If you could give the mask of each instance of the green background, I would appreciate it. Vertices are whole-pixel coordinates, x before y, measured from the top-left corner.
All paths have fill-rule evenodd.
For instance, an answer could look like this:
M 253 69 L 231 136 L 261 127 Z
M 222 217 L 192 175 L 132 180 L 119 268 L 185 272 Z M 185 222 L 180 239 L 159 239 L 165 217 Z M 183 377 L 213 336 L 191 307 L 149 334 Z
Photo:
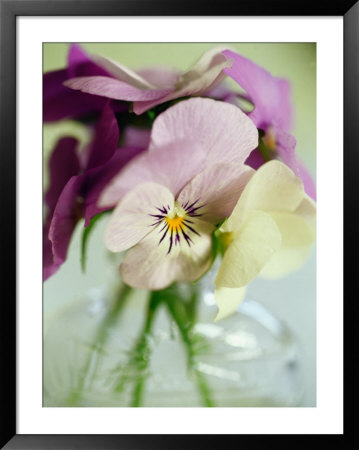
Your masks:
M 286 78 L 290 81 L 292 88 L 292 98 L 295 112 L 294 119 L 293 134 L 297 140 L 297 153 L 313 175 L 315 175 L 316 161 L 316 45 L 312 43 L 228 43 L 228 46 L 269 70 L 273 75 Z M 89 53 L 103 55 L 135 70 L 142 68 L 156 66 L 168 66 L 183 70 L 189 69 L 200 57 L 207 50 L 219 45 L 226 47 L 227 43 L 81 43 L 82 47 Z M 69 44 L 65 43 L 45 43 L 43 49 L 43 65 L 44 71 L 56 70 L 65 67 Z M 69 132 L 79 137 L 84 136 L 83 130 L 79 127 L 64 121 L 60 124 L 45 125 L 44 132 L 44 150 L 46 159 L 58 137 Z

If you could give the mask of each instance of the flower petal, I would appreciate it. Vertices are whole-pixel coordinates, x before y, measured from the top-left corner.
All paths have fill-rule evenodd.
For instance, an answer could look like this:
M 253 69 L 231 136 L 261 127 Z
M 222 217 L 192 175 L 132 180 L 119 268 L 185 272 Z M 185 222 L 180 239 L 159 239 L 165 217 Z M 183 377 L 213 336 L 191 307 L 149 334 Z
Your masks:
M 125 147 L 117 150 L 111 159 L 101 167 L 92 169 L 83 175 L 84 181 L 81 191 L 84 198 L 83 209 L 83 215 L 85 219 L 85 228 L 89 225 L 91 218 L 99 213 L 109 209 L 109 207 L 101 208 L 97 206 L 101 193 L 111 181 L 115 175 L 125 167 L 130 161 L 144 150 L 143 148 Z
M 172 89 L 149 89 L 147 90 L 138 88 L 127 83 L 113 78 L 102 76 L 93 76 L 91 77 L 79 77 L 73 78 L 64 82 L 64 86 L 76 90 L 86 93 L 105 97 L 117 100 L 130 101 L 141 101 L 158 99 L 167 95 Z
M 200 171 L 204 164 L 205 158 L 205 154 L 201 147 L 196 143 L 186 140 L 170 142 L 167 145 L 152 152 L 147 152 L 137 157 L 121 172 L 115 177 L 100 197 L 99 206 L 103 207 L 115 205 L 127 192 L 140 183 L 147 181 L 152 181 L 167 186 L 176 197 L 179 192 L 194 175 Z
M 305 195 L 302 201 L 297 208 L 296 207 L 295 213 L 303 218 L 314 228 L 316 227 L 316 203 L 307 195 Z
M 45 200 L 51 214 L 52 214 L 62 190 L 71 177 L 78 174 L 80 169 L 80 164 L 77 152 L 78 140 L 71 137 L 64 137 L 59 140 L 51 155 L 49 162 L 49 168 L 50 186 L 45 196 Z
M 297 164 L 299 175 L 303 183 L 305 191 L 313 200 L 316 200 L 316 185 L 314 180 L 312 176 L 308 170 L 298 158 L 297 159 Z
M 142 69 L 137 71 L 137 74 L 144 78 L 147 82 L 156 87 L 167 88 L 173 88 L 178 79 L 180 75 L 179 71 L 170 67 L 153 67 L 149 68 Z
M 228 58 L 233 60 L 232 66 L 224 69 L 224 72 L 240 85 L 245 91 L 255 106 L 255 108 L 249 115 L 258 127 L 264 129 L 271 124 L 276 125 L 287 132 L 291 128 L 292 118 L 292 106 L 290 100 L 290 88 L 289 83 L 285 80 L 272 76 L 269 72 L 252 61 L 230 50 L 226 50 L 222 53 Z
M 282 238 L 281 247 L 273 256 L 263 268 L 260 275 L 267 278 L 276 278 L 284 276 L 300 268 L 308 257 L 315 239 L 315 230 L 313 226 L 299 215 L 291 213 L 274 212 L 269 214 L 274 220 L 280 231 Z
M 100 55 L 94 55 L 93 60 L 110 74 L 118 80 L 122 81 L 134 87 L 141 89 L 155 89 L 155 86 L 150 83 L 145 79 L 137 73 L 115 61 Z
M 80 215 L 77 210 L 79 192 L 81 188 L 82 181 L 81 177 L 73 176 L 68 182 L 62 191 L 55 208 L 49 231 L 49 238 L 52 243 L 52 248 L 55 265 L 60 265 L 65 261 L 69 244 L 71 239 L 72 234 L 79 219 Z
M 104 105 L 107 100 L 103 98 L 75 91 L 64 86 L 63 84 L 68 78 L 66 69 L 58 71 L 45 73 L 43 79 L 43 117 L 45 122 L 51 122 L 67 118 L 74 118 L 86 116 L 90 114 L 98 112 Z
M 58 270 L 60 266 L 55 264 L 53 260 L 52 243 L 49 239 L 48 235 L 49 231 L 50 222 L 51 221 L 47 220 L 47 224 L 46 222 L 43 229 L 43 281 L 45 281 L 51 276 Z
M 234 164 L 225 164 L 223 163 L 214 165 L 206 169 L 192 179 L 179 194 L 178 201 L 182 204 L 198 202 L 196 203 L 203 206 L 198 211 L 203 220 L 216 224 L 222 219 L 229 216 L 236 204 L 241 193 L 254 172 L 250 167 L 244 165 Z
M 232 61 L 227 59 L 221 52 L 224 48 L 216 47 L 204 53 L 198 62 L 188 71 L 178 78 L 176 85 L 176 89 L 161 100 L 157 100 L 144 102 L 136 102 L 134 105 L 134 112 L 137 114 L 141 114 L 145 111 L 161 103 L 182 97 L 197 95 L 202 95 L 209 90 L 223 79 L 225 75 L 222 70 L 227 67 L 231 67 Z
M 107 72 L 93 62 L 89 56 L 78 45 L 72 44 L 70 47 L 68 57 L 68 68 L 62 70 L 45 73 L 43 79 L 43 115 L 45 123 L 59 120 L 65 118 L 80 117 L 95 113 L 102 109 L 105 104 L 106 100 L 99 97 L 74 91 L 62 85 L 68 78 L 83 76 L 109 76 Z
M 303 186 L 301 180 L 284 164 L 275 160 L 273 160 L 266 163 L 257 170 L 246 186 L 241 196 L 230 217 L 223 226 L 223 231 L 231 231 L 238 230 L 241 226 L 246 217 L 247 212 L 252 210 L 273 211 L 293 211 L 298 207 L 304 196 Z
M 78 44 L 71 44 L 69 48 L 68 58 L 67 78 L 70 78 L 78 76 L 110 76 L 110 73 L 103 68 L 95 62 L 93 58 L 86 53 Z
M 205 53 L 193 67 L 187 72 L 182 75 L 178 82 L 179 88 L 178 92 L 180 96 L 187 95 L 202 94 L 221 81 L 225 76 L 222 69 L 231 67 L 232 61 L 228 60 L 221 52 L 220 48 L 214 48 Z
M 119 131 L 117 121 L 114 113 L 108 101 L 102 112 L 101 116 L 96 126 L 95 136 L 90 148 L 86 170 L 102 165 L 108 161 L 113 155 L 117 147 L 119 138 Z
M 210 225 L 196 220 L 196 228 L 199 232 L 201 236 L 191 235 L 192 243 L 190 247 L 183 239 L 178 245 L 173 246 L 173 250 L 168 254 L 168 246 L 164 239 L 160 244 L 160 236 L 156 229 L 150 233 L 135 246 L 126 253 L 125 257 L 120 266 L 120 273 L 122 278 L 125 283 L 133 287 L 154 290 L 159 290 L 164 288 L 176 281 L 180 281 L 187 282 L 194 281 L 204 274 L 211 264 L 212 248 L 212 244 L 211 233 L 214 229 Z
M 249 156 L 245 162 L 245 164 L 249 165 L 251 167 L 256 170 L 266 162 L 266 161 L 258 149 L 256 149 L 252 151 Z
M 121 136 L 122 140 L 122 145 L 125 147 L 134 147 L 147 149 L 149 145 L 150 141 L 150 135 L 151 133 L 149 129 L 132 126 L 127 126 L 124 130 Z
M 178 103 L 158 116 L 154 122 L 152 130 L 150 150 L 155 152 L 157 147 L 165 146 L 172 142 L 187 139 L 189 136 L 199 143 L 206 152 L 206 166 L 223 162 L 231 162 L 244 163 L 250 153 L 258 144 L 258 131 L 253 123 L 239 108 L 227 103 L 205 98 L 193 98 Z
M 221 287 L 215 289 L 215 300 L 219 309 L 217 314 L 214 320 L 215 322 L 223 319 L 229 316 L 234 313 L 242 302 L 245 297 L 247 289 L 247 286 L 237 288 L 231 288 Z
M 105 232 L 105 244 L 108 249 L 114 252 L 120 252 L 133 246 L 154 229 L 153 226 L 160 209 L 164 207 L 169 209 L 173 207 L 174 199 L 173 194 L 165 187 L 155 183 L 143 183 L 129 192 L 118 205 L 113 212 L 110 219 Z
M 281 233 L 272 217 L 268 214 L 261 211 L 251 211 L 241 230 L 235 233 L 233 241 L 230 244 L 225 254 L 215 282 L 216 287 L 229 287 L 233 288 L 242 287 L 248 284 L 256 277 L 275 252 L 280 248 L 281 242 Z
M 300 175 L 298 169 L 297 158 L 295 153 L 296 143 L 296 139 L 291 135 L 277 128 L 275 129 L 276 149 L 277 153 L 281 160 L 283 162 L 291 169 L 296 176 Z

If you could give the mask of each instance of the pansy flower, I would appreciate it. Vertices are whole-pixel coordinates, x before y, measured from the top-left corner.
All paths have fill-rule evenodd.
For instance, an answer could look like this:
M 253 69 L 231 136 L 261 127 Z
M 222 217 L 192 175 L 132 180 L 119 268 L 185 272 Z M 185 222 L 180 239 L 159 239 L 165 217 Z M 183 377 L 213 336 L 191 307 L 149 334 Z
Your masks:
M 212 254 L 212 235 L 215 225 L 230 214 L 252 171 L 244 162 L 258 143 L 258 132 L 252 121 L 238 108 L 230 104 L 209 99 L 193 98 L 176 104 L 158 116 L 153 125 L 149 150 L 133 160 L 106 188 L 100 198 L 100 206 L 111 207 L 116 205 L 108 224 L 105 235 L 105 244 L 113 253 L 128 250 L 120 267 L 120 273 L 125 283 L 134 287 L 155 290 L 165 288 L 175 281 L 194 281 L 210 267 Z
M 309 196 L 315 199 L 315 184 L 308 171 L 299 160 L 295 153 L 296 139 L 289 133 L 292 126 L 293 116 L 293 110 L 290 99 L 290 86 L 287 80 L 273 76 L 266 70 L 249 59 L 230 50 L 226 50 L 222 53 L 232 62 L 231 66 L 223 69 L 225 73 L 238 83 L 240 87 L 244 89 L 248 98 L 254 105 L 254 109 L 248 114 L 259 129 L 265 132 L 263 140 L 269 151 L 275 154 L 302 179 L 305 189 Z M 256 150 L 249 158 L 248 163 L 256 169 L 266 161 Z
M 85 93 L 133 103 L 133 111 L 137 114 L 141 114 L 157 105 L 182 97 L 203 95 L 219 83 L 224 77 L 223 69 L 231 66 L 232 62 L 222 54 L 219 48 L 214 48 L 204 54 L 192 68 L 183 74 L 179 74 L 175 71 L 159 69 L 154 69 L 135 72 L 111 60 L 101 56 L 92 57 L 95 62 L 111 75 L 103 75 L 75 76 L 63 83 L 67 87 Z
M 237 308 L 243 297 L 244 288 L 258 275 L 270 278 L 275 278 L 283 276 L 297 270 L 304 262 L 308 256 L 315 238 L 315 217 L 316 211 L 315 204 L 304 191 L 303 184 L 286 165 L 278 161 L 274 160 L 263 164 L 253 175 L 244 189 L 231 215 L 221 228 L 227 246 L 222 263 L 215 281 L 216 289 L 215 296 L 219 309 L 217 320 L 231 314 Z
M 87 226 L 93 216 L 105 210 L 107 208 L 99 208 L 97 204 L 100 193 L 110 180 L 116 174 L 135 156 L 145 149 L 144 148 L 134 147 L 125 147 L 117 149 L 119 134 L 117 122 L 111 107 L 106 104 L 96 128 L 94 138 L 90 145 L 79 154 L 78 141 L 70 136 L 60 139 L 51 156 L 49 163 L 50 186 L 45 196 L 45 201 L 47 208 L 43 234 L 43 252 L 44 280 L 55 273 L 66 258 L 68 248 L 73 231 L 78 221 L 83 217 Z

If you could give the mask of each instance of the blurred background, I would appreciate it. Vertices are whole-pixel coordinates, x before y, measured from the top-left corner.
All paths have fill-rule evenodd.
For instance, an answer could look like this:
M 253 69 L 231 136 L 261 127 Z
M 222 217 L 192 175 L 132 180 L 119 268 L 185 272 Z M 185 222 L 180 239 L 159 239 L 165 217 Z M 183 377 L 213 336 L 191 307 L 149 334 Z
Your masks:
M 294 124 L 292 132 L 297 141 L 297 154 L 315 178 L 316 168 L 316 44 L 307 43 L 227 43 L 229 47 L 270 71 L 273 75 L 289 79 L 292 89 L 292 100 L 294 107 Z M 262 303 L 287 324 L 297 338 L 302 357 L 302 368 L 305 391 L 302 406 L 316 406 L 316 266 L 315 249 L 311 257 L 301 270 L 283 279 L 275 281 L 268 281 L 257 279 L 250 285 L 248 296 Z M 70 246 L 68 259 L 56 274 L 44 283 L 43 311 L 44 329 L 45 334 L 52 321 L 60 314 L 76 302 L 82 300 L 85 291 L 91 292 L 95 297 L 101 288 L 106 289 L 104 283 L 111 282 L 110 265 L 107 269 L 108 277 L 105 281 L 98 265 L 105 267 L 108 262 L 102 243 L 102 239 L 105 221 L 101 221 L 91 236 L 88 249 L 88 264 L 86 274 L 82 274 L 79 260 L 80 254 L 81 222 L 77 227 Z M 183 70 L 189 69 L 205 51 L 223 43 L 80 43 L 89 54 L 99 54 L 110 58 L 134 70 L 154 66 L 168 66 Z M 44 176 L 44 189 L 47 184 L 46 162 L 59 136 L 72 135 L 84 141 L 87 135 L 83 126 L 73 121 L 64 120 L 60 122 L 44 125 L 43 132 Z M 69 43 L 43 43 L 43 68 L 44 72 L 65 68 Z

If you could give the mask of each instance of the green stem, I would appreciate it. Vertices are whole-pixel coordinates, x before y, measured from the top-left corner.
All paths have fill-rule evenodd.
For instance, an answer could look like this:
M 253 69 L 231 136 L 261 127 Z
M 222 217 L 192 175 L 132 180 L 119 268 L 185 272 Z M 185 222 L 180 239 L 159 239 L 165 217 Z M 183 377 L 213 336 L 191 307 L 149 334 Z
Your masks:
M 148 305 L 145 322 L 142 330 L 135 346 L 131 353 L 131 357 L 128 363 L 128 368 L 133 369 L 129 375 L 123 375 L 118 384 L 114 387 L 115 392 L 121 392 L 129 381 L 133 381 L 134 377 L 136 380 L 134 390 L 133 390 L 131 406 L 138 407 L 143 404 L 143 396 L 145 383 L 148 376 L 148 365 L 149 365 L 151 349 L 149 343 L 149 337 L 152 331 L 152 328 L 156 312 L 162 300 L 159 292 L 154 291 L 151 294 Z
M 173 299 L 172 301 L 167 301 L 166 304 L 170 314 L 178 326 L 181 336 L 186 348 L 189 368 L 194 374 L 197 386 L 201 399 L 201 401 L 204 406 L 211 407 L 215 406 L 212 397 L 211 392 L 204 374 L 198 369 L 195 356 L 196 355 L 195 346 L 195 340 L 193 336 L 193 326 L 195 322 L 195 316 L 193 315 L 189 321 L 188 318 L 188 313 L 182 299 L 177 300 Z M 190 302 L 192 312 L 193 310 L 193 304 L 197 302 L 197 292 L 194 292 Z
M 106 315 L 99 328 L 95 337 L 93 346 L 90 352 L 78 381 L 77 385 L 70 395 L 68 401 L 71 406 L 77 406 L 82 397 L 86 381 L 89 380 L 90 386 L 95 376 L 101 355 L 101 351 L 106 343 L 110 331 L 116 322 L 121 311 L 122 311 L 126 301 L 133 288 L 123 284 L 120 288 L 116 300 Z
M 140 356 L 141 360 L 141 371 L 138 379 L 135 385 L 132 398 L 132 406 L 137 407 L 141 406 L 143 402 L 143 395 L 145 383 L 148 376 L 148 367 L 150 359 L 150 355 L 149 336 L 152 330 L 152 327 L 157 309 L 160 303 L 161 303 L 161 299 L 156 292 L 153 292 L 149 301 L 146 320 L 144 326 L 142 334 L 138 342 L 137 349 L 136 353 Z

